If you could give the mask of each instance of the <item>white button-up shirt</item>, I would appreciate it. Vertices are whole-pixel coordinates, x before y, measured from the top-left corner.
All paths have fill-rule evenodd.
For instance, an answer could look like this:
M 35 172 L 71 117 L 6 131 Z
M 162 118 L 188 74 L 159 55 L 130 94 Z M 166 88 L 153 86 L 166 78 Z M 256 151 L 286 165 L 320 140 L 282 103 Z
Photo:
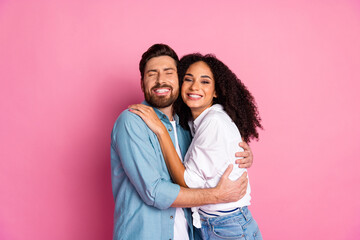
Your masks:
M 215 104 L 205 110 L 193 121 L 189 122 L 190 129 L 193 136 L 193 139 L 185 157 L 184 165 L 186 169 L 184 173 L 184 179 L 188 187 L 193 188 L 208 188 L 215 187 L 229 164 L 234 164 L 233 170 L 229 177 L 231 180 L 235 180 L 243 174 L 247 170 L 243 168 L 239 168 L 235 161 L 236 160 L 235 153 L 244 150 L 237 145 L 242 141 L 239 130 L 235 124 L 223 109 L 220 104 Z M 219 210 L 230 210 L 238 207 L 242 207 L 250 205 L 251 196 L 250 195 L 250 184 L 249 182 L 246 194 L 240 201 L 234 202 L 201 206 L 200 208 L 206 212 L 213 212 Z M 198 208 L 193 208 L 194 226 L 199 227 L 199 216 L 197 212 Z

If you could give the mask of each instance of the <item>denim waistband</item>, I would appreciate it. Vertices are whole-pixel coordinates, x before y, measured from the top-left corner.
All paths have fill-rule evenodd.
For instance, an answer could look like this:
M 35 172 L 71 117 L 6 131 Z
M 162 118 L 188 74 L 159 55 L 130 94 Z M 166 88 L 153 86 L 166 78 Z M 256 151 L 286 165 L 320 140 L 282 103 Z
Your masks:
M 231 214 L 237 212 L 242 210 L 240 209 L 244 209 L 248 207 L 246 206 L 242 207 L 236 208 L 229 210 L 223 210 L 209 211 L 205 211 L 200 208 L 199 209 L 199 213 L 204 216 L 208 218 L 215 217 L 223 216 Z

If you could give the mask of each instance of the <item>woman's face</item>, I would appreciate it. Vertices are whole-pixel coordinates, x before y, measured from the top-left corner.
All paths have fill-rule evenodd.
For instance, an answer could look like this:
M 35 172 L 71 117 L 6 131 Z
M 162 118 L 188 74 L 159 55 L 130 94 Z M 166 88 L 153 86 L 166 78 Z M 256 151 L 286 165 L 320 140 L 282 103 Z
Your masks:
M 198 61 L 189 66 L 184 77 L 182 86 L 181 90 L 181 94 L 182 98 L 185 103 L 191 110 L 194 119 L 198 117 L 203 111 L 211 106 L 213 102 L 213 98 L 216 97 L 215 88 L 215 81 L 211 70 L 209 66 L 203 61 Z

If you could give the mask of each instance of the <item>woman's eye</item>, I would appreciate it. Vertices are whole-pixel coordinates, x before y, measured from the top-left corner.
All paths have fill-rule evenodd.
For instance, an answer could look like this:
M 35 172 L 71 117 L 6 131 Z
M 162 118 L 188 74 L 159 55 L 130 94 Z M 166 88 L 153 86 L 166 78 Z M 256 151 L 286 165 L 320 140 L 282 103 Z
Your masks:
M 208 81 L 202 81 L 202 84 L 210 84 L 210 82 Z
M 189 78 L 185 78 L 184 81 L 189 82 L 191 82 L 193 80 Z

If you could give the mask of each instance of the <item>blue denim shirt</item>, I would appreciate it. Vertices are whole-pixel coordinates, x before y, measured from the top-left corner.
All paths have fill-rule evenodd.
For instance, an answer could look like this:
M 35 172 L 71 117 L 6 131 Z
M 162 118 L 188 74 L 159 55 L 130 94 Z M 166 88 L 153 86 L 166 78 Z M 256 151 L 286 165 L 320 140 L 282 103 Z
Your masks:
M 115 122 L 111 136 L 111 166 L 112 188 L 115 202 L 114 221 L 114 232 L 113 239 L 150 239 L 158 240 L 162 239 L 166 240 L 173 239 L 175 208 L 170 207 L 178 195 L 180 187 L 172 182 L 162 155 L 160 145 L 156 136 L 147 126 L 141 118 L 127 110 L 124 110 Z M 180 127 L 176 116 L 178 141 L 184 159 L 185 154 L 191 141 L 191 137 L 189 132 Z M 157 109 L 154 109 L 156 113 L 167 129 L 173 142 L 175 142 L 175 137 L 173 128 L 167 116 Z M 193 239 L 193 230 L 190 209 L 184 209 L 185 214 L 189 227 L 189 238 Z M 144 104 L 149 105 L 144 100 Z

